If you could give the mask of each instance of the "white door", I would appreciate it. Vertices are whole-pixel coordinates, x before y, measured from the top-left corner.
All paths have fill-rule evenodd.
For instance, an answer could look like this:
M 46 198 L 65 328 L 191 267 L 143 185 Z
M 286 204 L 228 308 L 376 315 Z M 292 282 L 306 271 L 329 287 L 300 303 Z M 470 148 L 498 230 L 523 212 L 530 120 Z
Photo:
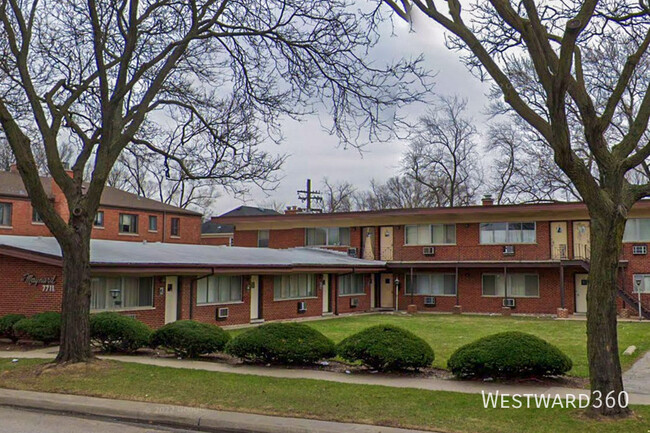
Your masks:
M 323 286 L 322 284 L 323 295 L 322 312 L 325 313 L 329 313 L 330 311 L 330 295 L 329 278 L 329 274 L 323 274 L 322 279 L 323 277 Z
M 574 243 L 574 259 L 580 259 L 582 260 L 589 259 L 590 255 L 590 221 L 578 221 L 573 223 L 574 231 L 573 235 L 574 235 L 573 241 Z
M 393 274 L 381 274 L 381 281 L 380 306 L 383 308 L 394 308 L 394 301 L 393 278 Z
M 259 276 L 255 275 L 251 276 L 250 283 L 250 319 L 255 320 L 259 319 Z
M 165 323 L 175 322 L 177 320 L 178 284 L 178 277 L 174 276 L 167 276 L 166 279 L 165 314 Z
M 552 259 L 559 260 L 564 259 L 568 259 L 568 245 L 567 222 L 550 222 L 551 236 L 551 255 Z
M 380 260 L 387 261 L 393 261 L 393 226 L 380 227 Z
M 587 313 L 587 301 L 588 279 L 588 274 L 576 274 L 575 279 L 575 313 Z

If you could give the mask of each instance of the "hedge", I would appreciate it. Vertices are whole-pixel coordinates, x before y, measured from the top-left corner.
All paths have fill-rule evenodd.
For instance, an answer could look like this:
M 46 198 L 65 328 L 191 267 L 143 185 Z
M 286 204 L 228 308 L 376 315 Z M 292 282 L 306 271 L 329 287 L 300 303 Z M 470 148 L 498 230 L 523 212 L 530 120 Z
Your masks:
M 19 337 L 26 337 L 35 341 L 40 341 L 47 344 L 60 340 L 61 326 L 61 315 L 57 312 L 43 312 L 35 315 L 29 318 L 25 318 L 20 320 L 14 324 L 14 330 Z
M 542 339 L 533 335 L 521 332 L 513 331 L 489 335 L 459 348 L 448 360 L 448 368 L 457 376 L 461 378 L 485 377 L 500 378 L 516 378 L 550 376 L 564 374 L 572 368 L 572 360 L 559 349 Z
M 226 351 L 230 354 L 250 362 L 259 362 L 290 365 L 312 364 L 322 359 L 330 358 L 335 356 L 335 347 L 333 342 L 318 331 L 306 325 L 297 323 L 270 323 L 251 329 L 234 338 L 227 346 Z
M 195 358 L 202 354 L 214 353 L 223 350 L 226 344 L 230 339 L 230 335 L 218 326 L 191 320 L 181 320 L 167 324 L 152 333 L 151 340 L 152 347 L 162 347 L 172 351 L 178 356 L 186 358 Z
M 148 326 L 134 318 L 129 317 L 113 312 L 104 312 L 90 315 L 90 333 L 92 341 L 97 345 L 105 352 L 132 352 L 148 344 L 152 331 Z
M 19 321 L 26 318 L 26 316 L 19 314 L 7 314 L 7 315 L 0 317 L 0 337 L 10 339 L 15 344 L 19 339 L 19 337 L 14 330 L 14 325 Z
M 363 330 L 344 339 L 337 347 L 338 355 L 342 358 L 353 362 L 357 361 L 375 370 L 384 371 L 397 371 L 430 367 L 434 359 L 434 354 L 433 350 L 426 341 L 407 330 L 391 325 L 377 325 Z

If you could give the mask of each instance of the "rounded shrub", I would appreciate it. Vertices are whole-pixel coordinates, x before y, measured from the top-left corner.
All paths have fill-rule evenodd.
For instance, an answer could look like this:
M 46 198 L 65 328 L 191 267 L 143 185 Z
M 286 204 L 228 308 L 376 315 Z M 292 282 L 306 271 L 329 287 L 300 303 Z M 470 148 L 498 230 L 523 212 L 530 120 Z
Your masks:
M 129 317 L 113 312 L 103 312 L 90 316 L 90 333 L 92 341 L 101 348 L 104 352 L 132 352 L 148 344 L 151 334 L 151 329 L 143 323 L 133 318 Z
M 0 317 L 0 338 L 8 338 L 14 343 L 18 342 L 19 337 L 14 330 L 14 325 L 19 321 L 26 318 L 26 316 L 19 314 L 7 314 L 7 315 Z
M 248 330 L 234 338 L 227 346 L 226 351 L 232 355 L 251 362 L 259 362 L 288 365 L 298 365 L 311 364 L 323 359 L 334 357 L 336 353 L 334 343 L 318 331 L 306 325 L 297 323 L 270 323 Z
M 349 361 L 359 361 L 370 368 L 381 371 L 395 371 L 430 367 L 434 359 L 434 352 L 426 341 L 407 330 L 391 325 L 378 325 L 367 328 L 342 340 L 337 347 L 337 352 L 340 357 Z
M 20 337 L 26 337 L 35 341 L 40 341 L 47 344 L 60 340 L 61 326 L 61 315 L 57 312 L 43 312 L 35 315 L 29 318 L 25 318 L 20 320 L 14 324 L 14 332 Z
M 448 367 L 455 376 L 462 378 L 484 377 L 503 378 L 539 377 L 564 374 L 572 368 L 572 361 L 561 350 L 542 339 L 530 334 L 514 331 L 500 333 L 487 336 L 461 347 L 452 354 L 448 361 Z
M 195 358 L 202 354 L 206 354 L 215 352 L 222 351 L 230 338 L 229 334 L 219 327 L 215 325 L 189 320 L 179 320 L 165 325 L 153 332 L 151 336 L 151 345 L 154 347 L 161 347 L 172 351 L 178 356 L 186 358 Z

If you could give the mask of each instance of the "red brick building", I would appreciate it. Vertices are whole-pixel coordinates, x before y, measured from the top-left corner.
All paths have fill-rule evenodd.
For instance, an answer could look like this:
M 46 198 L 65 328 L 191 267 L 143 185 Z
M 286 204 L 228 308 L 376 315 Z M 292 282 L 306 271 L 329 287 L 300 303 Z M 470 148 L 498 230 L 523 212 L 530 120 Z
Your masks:
M 370 306 L 358 296 L 358 306 L 352 306 L 352 301 L 343 302 L 332 294 L 345 290 L 350 292 L 351 283 L 358 283 L 357 293 L 370 291 L 373 283 L 372 275 L 383 270 L 385 263 L 352 258 L 343 253 L 318 249 L 302 248 L 279 250 L 161 243 L 91 240 L 91 312 L 113 311 L 132 316 L 154 327 L 182 319 L 191 319 L 222 325 L 257 323 L 268 320 L 314 317 L 366 309 Z M 0 314 L 19 313 L 30 315 L 38 312 L 59 310 L 62 298 L 62 273 L 60 248 L 53 237 L 0 236 L 0 286 L 3 292 Z
M 92 237 L 96 239 L 108 239 L 126 241 L 140 241 L 174 243 L 187 243 L 198 244 L 200 240 L 201 214 L 142 197 L 111 187 L 106 187 L 101 198 L 100 207 L 95 220 Z M 39 236 L 51 236 L 50 232 L 42 222 L 32 206 L 21 178 L 16 171 L 0 172 L 0 235 Z M 51 178 L 43 177 L 41 181 L 52 202 L 60 215 L 67 219 L 69 210 L 64 195 Z
M 292 212 L 281 215 L 225 217 L 214 218 L 213 223 L 234 225 L 234 245 L 245 247 L 267 246 L 271 248 L 289 248 L 303 246 L 322 247 L 346 252 L 350 255 L 366 259 L 386 261 L 386 269 L 375 275 L 371 290 L 354 294 L 360 309 L 406 309 L 409 304 L 416 305 L 420 311 L 458 311 L 484 313 L 502 312 L 506 305 L 513 313 L 547 314 L 585 313 L 588 285 L 590 230 L 586 207 L 580 203 L 513 205 L 496 206 L 488 197 L 482 205 L 456 208 L 404 209 L 329 214 Z M 650 201 L 643 201 L 634 206 L 630 214 L 620 264 L 619 308 L 638 309 L 636 286 L 650 287 L 650 263 L 647 246 L 650 241 Z M 641 295 L 642 313 L 650 318 L 650 294 Z M 337 296 L 340 302 L 346 303 L 347 292 Z

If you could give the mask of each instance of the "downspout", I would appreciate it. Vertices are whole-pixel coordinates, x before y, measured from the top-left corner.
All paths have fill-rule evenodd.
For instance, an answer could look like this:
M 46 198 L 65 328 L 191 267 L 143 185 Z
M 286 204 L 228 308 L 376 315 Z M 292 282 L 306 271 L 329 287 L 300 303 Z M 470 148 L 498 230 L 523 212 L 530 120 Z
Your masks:
M 163 215 L 162 232 L 162 243 L 165 243 L 166 239 L 166 211 L 163 211 Z

